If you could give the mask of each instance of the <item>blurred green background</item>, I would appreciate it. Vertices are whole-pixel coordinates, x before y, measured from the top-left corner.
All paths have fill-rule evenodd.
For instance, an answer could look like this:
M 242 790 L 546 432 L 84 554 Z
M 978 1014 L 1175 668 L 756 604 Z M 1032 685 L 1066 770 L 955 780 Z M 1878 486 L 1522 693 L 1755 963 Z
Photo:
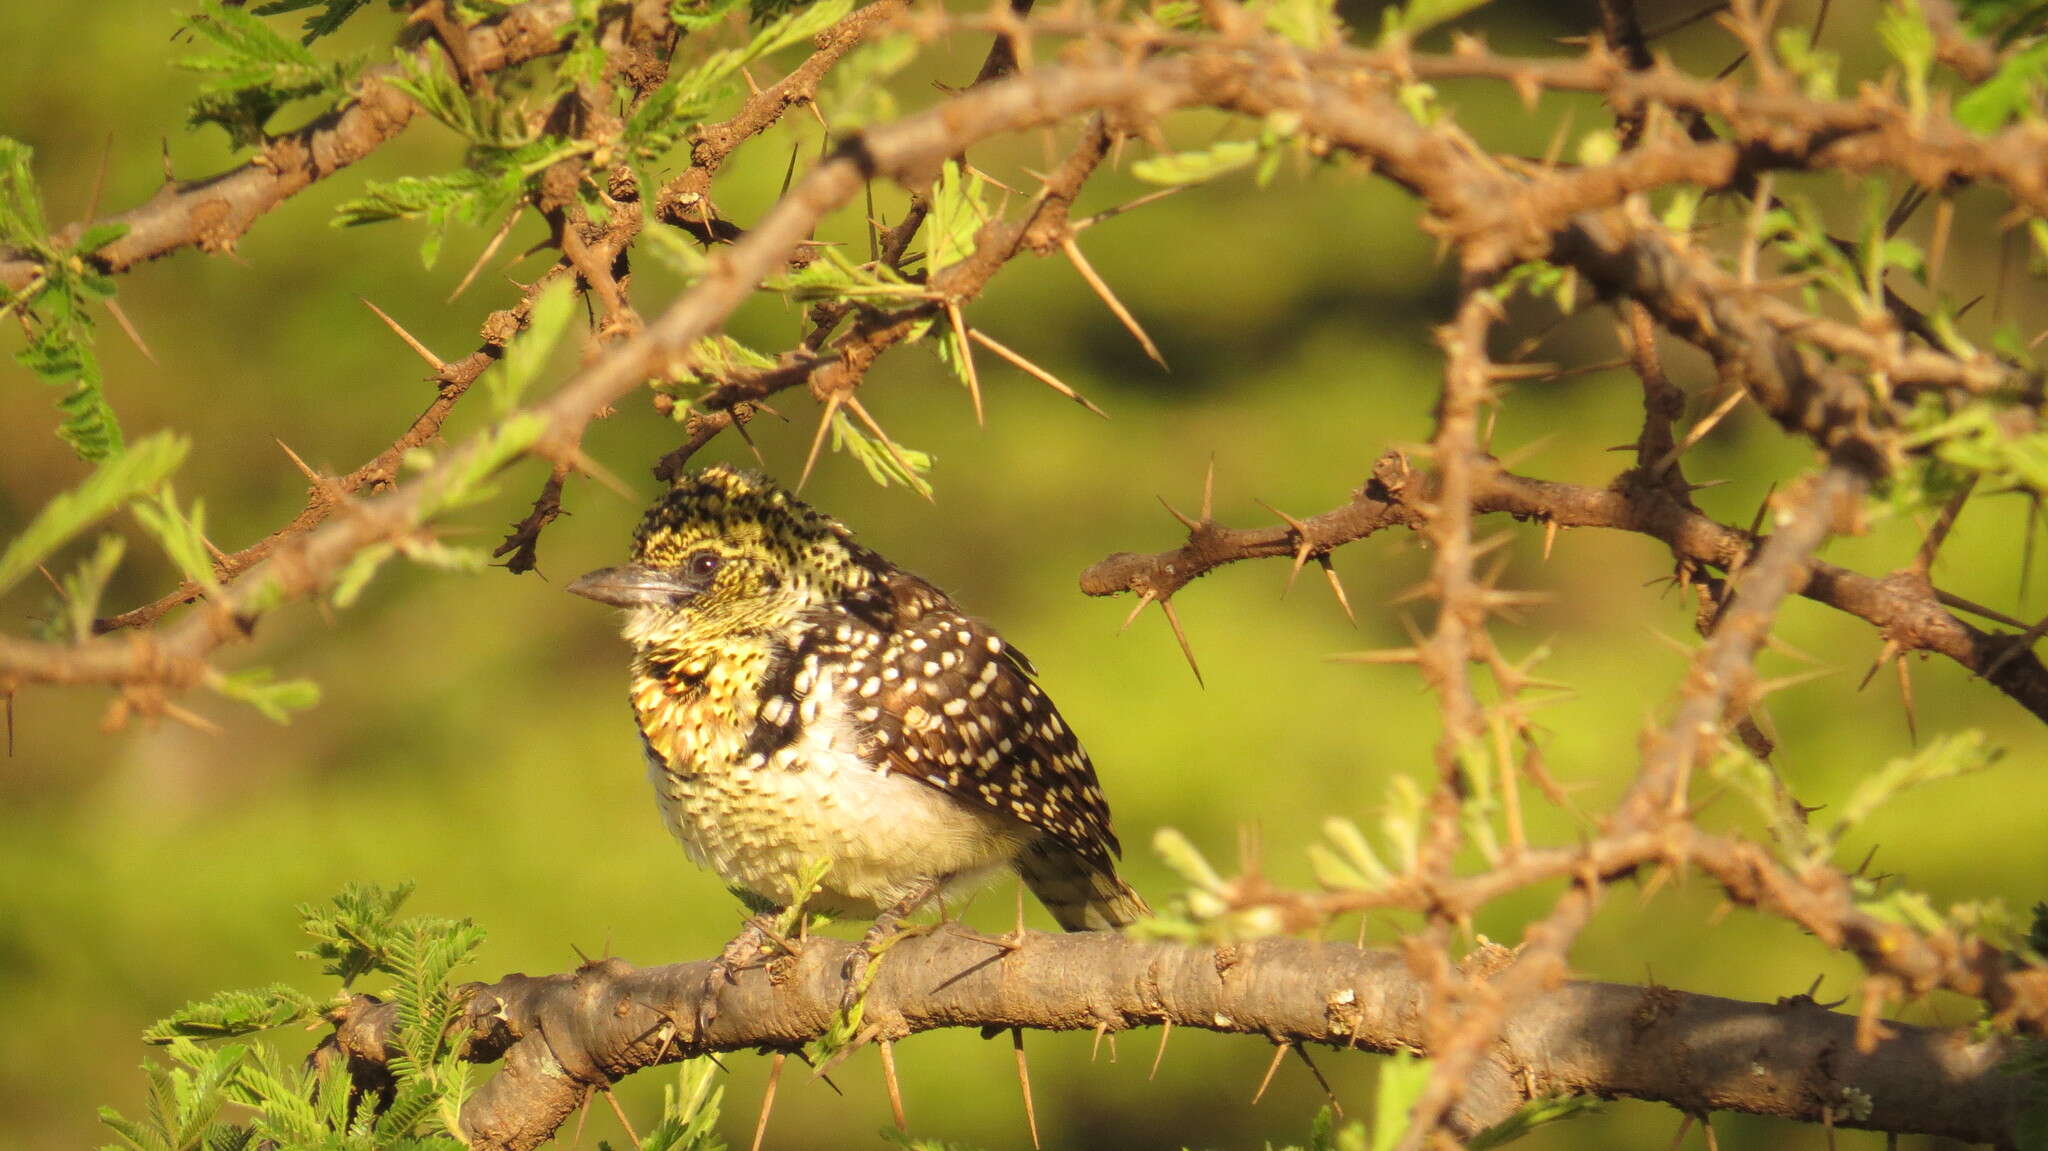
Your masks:
M 1302 847 L 1331 813 L 1373 818 L 1395 774 L 1427 775 L 1436 714 L 1412 669 L 1333 664 L 1330 654 L 1402 643 L 1404 613 L 1426 624 L 1427 605 L 1391 605 L 1428 564 L 1413 538 L 1392 533 L 1347 548 L 1336 560 L 1361 618 L 1354 631 L 1312 571 L 1283 599 L 1284 561 L 1237 565 L 1192 586 L 1177 602 L 1208 681 L 1198 688 L 1156 611 L 1118 635 L 1128 604 L 1081 597 L 1075 575 L 1110 552 L 1171 547 L 1179 536 L 1155 496 L 1192 510 L 1213 459 L 1219 518 L 1239 526 L 1269 520 L 1254 498 L 1301 515 L 1341 503 L 1385 448 L 1426 439 L 1439 368 L 1430 327 L 1447 316 L 1448 278 L 1404 193 L 1354 170 L 1290 168 L 1263 193 L 1244 177 L 1187 193 L 1085 233 L 1085 250 L 1163 347 L 1173 370 L 1155 369 L 1063 261 L 1018 260 L 968 315 L 1105 406 L 1105 423 L 986 356 L 987 428 L 929 351 L 904 348 L 882 361 L 862 395 L 897 439 L 935 454 L 936 502 L 873 485 L 846 457 L 826 456 L 807 494 L 900 563 L 930 577 L 1028 651 L 1105 778 L 1136 885 L 1158 900 L 1175 887 L 1148 844 L 1171 825 L 1226 862 L 1251 828 L 1280 883 L 1311 884 Z M 12 750 L 0 773 L 0 1147 L 96 1145 L 96 1105 L 139 1106 L 140 1028 L 191 997 L 281 979 L 326 990 L 296 949 L 292 907 L 358 879 L 420 881 L 414 910 L 474 917 L 492 933 L 475 975 L 553 971 L 603 952 L 650 964 L 709 955 L 738 925 L 739 909 L 660 830 L 622 695 L 626 653 L 605 610 L 560 593 L 568 577 L 621 558 L 657 457 L 679 433 L 637 398 L 591 431 L 587 451 L 637 488 L 631 500 L 579 481 L 539 553 L 545 578 L 457 577 L 394 565 L 346 612 L 301 605 L 277 613 L 222 661 L 318 680 L 325 702 L 286 728 L 217 698 L 190 700 L 222 734 L 166 723 L 102 732 L 103 693 L 30 689 L 14 701 Z M 457 233 L 439 267 L 422 273 L 414 227 L 331 230 L 324 221 L 365 180 L 457 164 L 452 136 L 424 123 L 364 164 L 288 202 L 222 259 L 185 253 L 122 277 L 120 300 L 155 354 L 147 361 L 108 323 L 100 335 L 109 393 L 130 435 L 177 427 L 196 441 L 178 490 L 205 499 L 214 541 L 236 549 L 291 518 L 305 487 L 277 445 L 338 473 L 387 445 L 431 395 L 419 362 L 357 302 L 369 298 L 451 360 L 475 347 L 477 322 L 542 265 L 495 263 L 462 299 L 446 299 L 485 236 Z M 1617 794 L 1682 671 L 1693 602 L 1664 583 L 1669 559 L 1645 539 L 1567 531 L 1544 563 L 1539 529 L 1487 522 L 1516 536 L 1506 580 L 1556 596 L 1496 633 L 1511 654 L 1551 645 L 1548 673 L 1577 692 L 1545 713 L 1548 758 L 1577 811 L 1531 804 L 1538 839 L 1569 842 Z M 13 67 L 0 74 L 0 132 L 33 143 L 53 219 L 84 213 L 103 156 L 105 209 L 139 203 L 160 180 L 159 143 L 184 178 L 232 163 L 218 133 L 184 132 L 175 16 L 154 2 L 103 0 L 92 5 L 0 4 Z M 1303 1137 L 1321 1092 L 1291 1064 L 1256 1109 L 1248 1102 L 1270 1051 L 1257 1041 L 1181 1033 L 1149 1082 L 1150 1031 L 1091 1066 L 1086 1035 L 1032 1037 L 1039 1120 L 1051 1146 L 1250 1147 Z M 2048 892 L 2042 731 L 2025 713 L 1943 661 L 1912 662 L 1921 733 L 1980 726 L 2013 752 L 1997 770 L 1939 786 L 1889 811 L 1846 846 L 1946 901 L 1995 896 L 2023 909 Z M 1584 975 L 1765 1000 L 1819 986 L 1823 1000 L 1854 990 L 1854 966 L 1783 924 L 1739 912 L 1713 922 L 1719 896 L 1695 879 L 1654 895 L 1616 890 L 1572 956 Z M 1879 641 L 1864 624 L 1801 602 L 1786 612 L 1784 638 L 1835 673 L 1771 698 L 1781 767 L 1806 803 L 1834 803 L 1869 768 L 1911 749 L 1891 674 L 1855 690 Z M 1610 370 L 1512 388 L 1494 442 L 1527 473 L 1599 485 L 1622 466 L 1640 411 L 1633 379 Z M 914 1131 L 989 1148 L 1027 1145 L 1009 1052 L 963 1032 L 906 1042 L 898 1053 Z M 54 436 L 50 393 L 11 365 L 0 393 L 0 537 L 84 472 Z M 1705 509 L 1740 524 L 1809 454 L 1743 409 L 1687 460 Z M 1946 588 L 2028 619 L 2042 613 L 2041 579 L 2020 590 L 2022 500 L 1973 503 L 1936 571 Z M 866 1144 L 889 1115 L 871 1053 L 838 1073 L 845 1097 L 811 1081 L 785 1084 L 768 1140 L 776 1148 Z M 1994 201 L 1964 197 L 1944 279 L 1994 296 L 1970 320 L 2040 325 L 2041 296 L 2001 252 Z M 1595 102 L 1549 98 L 1533 115 L 1498 86 L 1446 86 L 1443 99 L 1488 144 L 1540 156 L 1563 123 L 1577 135 L 1607 122 Z M 774 195 L 792 148 L 815 155 L 818 125 L 795 115 L 720 177 L 720 205 L 744 224 Z M 1528 1147 L 1662 1147 L 1678 1121 L 1669 1109 L 1618 1103 L 1607 1115 L 1540 1135 Z M 1553 38 L 1595 26 L 1591 6 L 1500 4 L 1477 19 L 1502 51 L 1560 51 Z M 816 418 L 808 399 L 789 393 L 753 430 L 772 471 L 794 477 Z M 527 464 L 448 535 L 488 545 L 523 512 L 541 477 Z M 1595 312 L 1553 328 L 1533 358 L 1575 366 L 1613 358 L 1612 323 Z M 1896 522 L 1829 547 L 1829 559 L 1878 573 L 1906 562 L 1919 529 Z M 1870 3 L 1836 3 L 1827 39 L 1854 76 L 1877 70 Z M 944 44 L 899 87 L 911 107 L 971 75 L 983 44 Z M 109 606 L 142 603 L 174 582 L 168 565 L 134 537 Z M 1820 1147 L 1818 1129 L 1723 1116 L 1722 1147 Z M 745 1146 L 766 1061 L 729 1057 L 728 1137 Z M 1021 188 L 1055 145 L 1033 138 L 976 150 L 976 163 Z M 792 344 L 799 318 L 764 298 L 732 330 L 763 350 Z M 1320 1060 L 1352 1114 L 1367 1113 L 1375 1059 L 1334 1053 Z M 1509 942 L 1555 892 L 1543 889 L 1487 909 L 1476 929 Z M 1706 23 L 1668 41 L 1682 64 L 1712 72 L 1735 51 Z M 1699 356 L 1673 349 L 1672 373 L 1706 411 L 1715 381 Z M 11 633 L 48 610 L 46 590 L 29 586 L 0 604 Z M 1939 997 L 1903 1010 L 1912 1022 L 1967 1023 L 1971 1005 Z M 1234 130 L 1216 117 L 1183 116 L 1167 132 L 1182 147 Z M 1113 173 L 1090 188 L 1084 213 L 1144 190 Z M 649 1116 L 666 1071 L 621 1085 L 627 1106 Z M 391 33 L 379 5 L 340 44 L 364 51 Z M 1553 317 L 1526 307 L 1497 350 L 1544 332 Z M 986 927 L 1008 923 L 1007 884 L 968 913 Z M 651 314 L 673 286 L 643 272 L 634 296 Z M 833 234 L 859 244 L 858 215 L 846 213 Z M 722 440 L 707 456 L 745 461 L 745 448 Z M 583 1138 L 620 1138 L 602 1113 Z M 1648 5 L 1652 27 L 1688 7 Z M 474 402 L 449 433 L 479 426 Z M 539 235 L 529 220 L 505 251 Z

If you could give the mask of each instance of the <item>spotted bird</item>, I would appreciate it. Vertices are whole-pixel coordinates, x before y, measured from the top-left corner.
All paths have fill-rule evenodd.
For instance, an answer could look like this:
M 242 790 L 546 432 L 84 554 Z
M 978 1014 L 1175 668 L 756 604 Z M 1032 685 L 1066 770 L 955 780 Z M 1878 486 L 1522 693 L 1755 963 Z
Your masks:
M 1093 767 L 1077 738 L 1036 683 L 1031 662 L 937 588 L 856 542 L 850 530 L 759 474 L 717 465 L 678 478 L 637 527 L 631 564 L 587 573 L 567 590 L 627 610 L 623 632 L 633 648 L 630 695 L 663 819 L 694 861 L 714 871 L 750 903 L 780 909 L 805 871 L 827 865 L 810 909 L 877 919 L 869 939 L 928 901 L 1013 869 L 1066 931 L 1121 928 L 1149 912 L 1144 902 L 1116 873 L 1119 846 Z M 753 951 L 743 934 L 725 961 Z

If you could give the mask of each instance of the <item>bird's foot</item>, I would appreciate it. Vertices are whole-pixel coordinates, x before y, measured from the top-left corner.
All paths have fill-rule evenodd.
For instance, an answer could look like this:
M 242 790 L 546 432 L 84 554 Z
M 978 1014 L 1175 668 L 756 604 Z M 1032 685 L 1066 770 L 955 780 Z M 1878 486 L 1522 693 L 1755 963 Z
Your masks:
M 841 972 L 846 984 L 841 1003 L 842 1012 L 850 1013 L 863 997 L 878 974 L 883 955 L 898 942 L 934 931 L 938 925 L 904 924 L 899 921 L 878 919 L 847 956 Z
M 727 943 L 708 971 L 699 995 L 696 1022 L 697 1036 L 704 1036 L 718 1015 L 718 1000 L 724 988 L 735 983 L 740 972 L 763 963 L 770 947 L 795 955 L 797 945 L 779 935 L 772 917 L 760 915 L 750 918 L 740 933 Z

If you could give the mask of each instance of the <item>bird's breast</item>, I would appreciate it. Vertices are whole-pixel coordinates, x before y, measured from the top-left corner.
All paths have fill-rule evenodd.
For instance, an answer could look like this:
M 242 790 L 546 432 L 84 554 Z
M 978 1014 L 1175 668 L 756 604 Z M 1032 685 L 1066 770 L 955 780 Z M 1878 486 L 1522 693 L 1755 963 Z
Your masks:
M 829 864 L 815 908 L 866 915 L 892 904 L 928 878 L 972 882 L 1009 863 L 1033 835 L 1024 825 L 978 805 L 970 805 L 872 760 L 857 721 L 840 701 L 829 674 L 789 704 L 795 711 L 795 734 L 764 755 L 756 713 L 742 716 L 710 699 L 717 674 L 714 669 L 694 696 L 663 684 L 636 684 L 635 701 L 647 739 L 651 777 L 665 822 L 696 863 L 772 902 L 787 903 L 789 881 L 822 863 Z M 751 705 L 754 713 L 778 706 L 779 698 Z

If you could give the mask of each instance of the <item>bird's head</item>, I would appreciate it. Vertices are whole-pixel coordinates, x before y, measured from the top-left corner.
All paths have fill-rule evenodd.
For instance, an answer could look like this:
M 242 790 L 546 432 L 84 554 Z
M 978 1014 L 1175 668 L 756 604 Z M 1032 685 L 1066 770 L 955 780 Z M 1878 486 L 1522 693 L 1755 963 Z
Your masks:
M 590 572 L 569 584 L 567 591 L 629 610 L 625 636 L 643 651 L 783 630 L 811 608 L 871 589 L 876 577 L 874 555 L 853 542 L 849 530 L 762 475 L 717 464 L 682 476 L 645 514 L 637 530 L 631 564 Z

